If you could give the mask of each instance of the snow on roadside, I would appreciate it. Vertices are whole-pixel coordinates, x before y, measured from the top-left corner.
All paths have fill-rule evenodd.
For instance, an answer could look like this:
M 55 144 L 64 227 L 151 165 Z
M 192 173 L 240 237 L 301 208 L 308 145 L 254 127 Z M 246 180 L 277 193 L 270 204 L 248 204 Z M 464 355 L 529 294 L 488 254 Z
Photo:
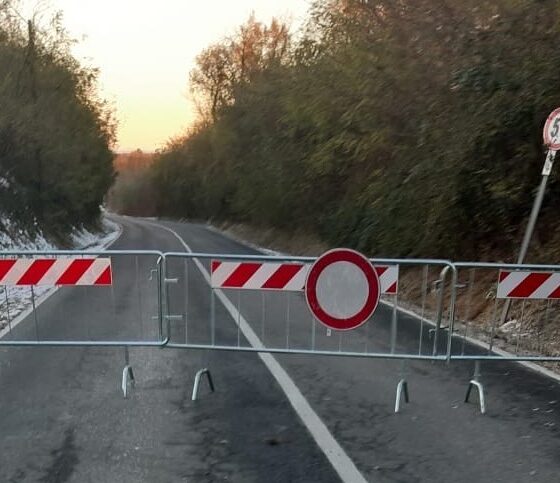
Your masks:
M 76 231 L 71 235 L 73 244 L 76 249 L 94 251 L 104 250 L 107 246 L 119 236 L 121 230 L 121 226 L 107 218 L 103 218 L 103 222 L 102 231 L 99 233 L 92 233 L 86 230 L 82 230 Z
M 32 292 L 31 287 L 0 287 L 0 338 L 11 329 L 11 322 L 19 315 L 32 306 Z M 121 234 L 121 229 L 119 225 L 107 218 L 103 218 L 101 231 L 95 234 L 84 229 L 75 231 L 71 236 L 72 247 L 77 250 L 102 251 Z M 31 240 L 22 230 L 18 230 L 13 238 L 0 231 L 0 255 L 2 250 L 11 251 L 40 251 L 57 250 L 56 246 L 47 240 L 41 235 Z M 33 287 L 33 293 L 36 299 L 56 289 L 54 287 L 42 286 Z M 0 223 L 7 228 L 11 228 L 9 221 L 1 218 Z

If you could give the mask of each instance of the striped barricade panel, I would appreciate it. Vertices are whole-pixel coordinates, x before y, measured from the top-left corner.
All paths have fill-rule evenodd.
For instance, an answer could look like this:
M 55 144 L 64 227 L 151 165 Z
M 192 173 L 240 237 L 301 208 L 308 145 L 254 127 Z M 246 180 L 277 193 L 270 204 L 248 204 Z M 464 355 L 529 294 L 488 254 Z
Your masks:
M 499 274 L 499 278 L 497 292 L 497 298 L 502 299 L 560 299 L 560 272 L 541 272 L 501 270 Z
M 112 284 L 111 258 L 34 258 L 25 258 L 9 259 L 0 259 L 0 285 L 7 286 L 22 286 L 37 285 L 60 286 L 103 286 Z
M 311 264 L 293 263 L 249 262 L 223 262 L 216 260 L 212 260 L 211 267 L 211 282 L 212 288 L 267 290 L 304 291 L 307 275 L 311 267 Z M 380 282 L 382 294 L 393 295 L 398 292 L 398 279 L 399 269 L 398 265 L 375 265 Z

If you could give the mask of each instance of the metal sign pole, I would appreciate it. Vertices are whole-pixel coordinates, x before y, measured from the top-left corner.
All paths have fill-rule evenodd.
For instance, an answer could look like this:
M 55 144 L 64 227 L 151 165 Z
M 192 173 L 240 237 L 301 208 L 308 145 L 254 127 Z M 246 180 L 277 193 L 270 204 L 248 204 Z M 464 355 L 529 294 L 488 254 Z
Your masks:
M 556 151 L 549 150 L 543 167 L 541 183 L 535 199 L 530 217 L 523 240 L 517 261 L 517 265 L 523 263 L 534 229 L 540 210 L 544 196 L 548 179 L 555 159 Z
M 549 149 L 542 171 L 542 177 L 540 185 L 533 205 L 532 210 L 524 236 L 519 254 L 517 260 L 517 264 L 522 264 L 525 258 L 534 230 L 541 207 L 545 192 L 548 179 L 552 169 L 555 158 L 556 152 L 555 150 Z M 507 318 L 511 304 L 511 299 L 508 299 L 504 304 L 500 320 L 500 325 L 504 324 Z
M 560 149 L 560 108 L 556 108 L 548 117 L 545 123 L 543 131 L 543 144 L 549 148 L 543 167 L 541 183 L 536 196 L 517 260 L 517 264 L 522 264 L 525 258 L 534 230 L 535 226 L 541 207 L 545 192 L 548 179 L 552 169 L 555 158 L 556 151 Z M 500 320 L 500 325 L 503 325 L 507 319 L 511 304 L 511 299 L 508 299 L 504 304 Z

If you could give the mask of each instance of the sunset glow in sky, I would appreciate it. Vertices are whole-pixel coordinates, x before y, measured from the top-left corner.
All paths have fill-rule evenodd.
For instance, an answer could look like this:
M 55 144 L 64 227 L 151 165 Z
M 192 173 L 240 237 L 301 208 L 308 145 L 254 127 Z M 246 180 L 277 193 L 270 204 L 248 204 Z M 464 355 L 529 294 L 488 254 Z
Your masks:
M 194 114 L 188 96 L 188 73 L 193 66 L 196 55 L 205 47 L 231 33 L 254 12 L 258 20 L 268 22 L 272 16 L 291 19 L 293 25 L 298 25 L 303 19 L 309 5 L 307 0 L 158 0 L 50 0 L 48 4 L 64 13 L 64 23 L 72 36 L 80 40 L 74 51 L 77 57 L 90 65 L 100 68 L 102 95 L 115 103 L 119 121 L 118 150 L 126 151 L 138 148 L 149 151 L 162 147 L 169 138 L 178 135 L 192 122 Z M 36 2 L 29 1 L 25 6 L 27 14 Z

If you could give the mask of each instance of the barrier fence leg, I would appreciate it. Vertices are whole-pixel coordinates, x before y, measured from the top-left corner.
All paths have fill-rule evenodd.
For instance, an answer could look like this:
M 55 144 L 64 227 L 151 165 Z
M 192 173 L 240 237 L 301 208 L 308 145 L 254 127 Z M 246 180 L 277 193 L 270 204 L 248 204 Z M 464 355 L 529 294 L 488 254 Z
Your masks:
M 215 389 L 210 371 L 206 368 L 203 368 L 196 373 L 192 394 L 192 402 L 197 400 L 200 381 L 203 375 L 207 376 L 208 384 L 212 393 Z
M 8 293 L 8 287 L 6 286 L 4 286 L 5 299 L 6 303 L 7 319 L 9 330 L 10 335 L 12 331 L 12 329 L 11 320 L 9 302 Z
M 400 406 L 402 397 L 404 394 L 404 399 L 406 403 L 409 403 L 409 399 L 408 386 L 406 376 L 406 362 L 407 361 L 403 360 L 401 368 L 401 378 L 397 386 L 395 405 L 394 413 L 400 412 Z
M 121 385 L 123 393 L 124 398 L 126 399 L 128 395 L 128 389 L 129 385 L 134 388 L 135 382 L 133 371 L 129 361 L 129 347 L 124 347 L 125 361 L 125 366 L 123 370 L 122 377 L 122 383 Z
M 481 373 L 480 368 L 480 361 L 475 361 L 475 368 L 474 372 L 473 377 L 469 383 L 465 399 L 465 403 L 469 402 L 470 395 L 473 387 L 478 390 L 480 409 L 481 414 L 485 414 L 486 410 L 485 397 L 484 388 L 480 380 Z
M 36 340 L 39 341 L 39 333 L 38 320 L 35 299 L 34 287 L 32 286 L 30 287 L 31 291 L 31 294 L 32 308 L 34 320 L 35 328 Z

